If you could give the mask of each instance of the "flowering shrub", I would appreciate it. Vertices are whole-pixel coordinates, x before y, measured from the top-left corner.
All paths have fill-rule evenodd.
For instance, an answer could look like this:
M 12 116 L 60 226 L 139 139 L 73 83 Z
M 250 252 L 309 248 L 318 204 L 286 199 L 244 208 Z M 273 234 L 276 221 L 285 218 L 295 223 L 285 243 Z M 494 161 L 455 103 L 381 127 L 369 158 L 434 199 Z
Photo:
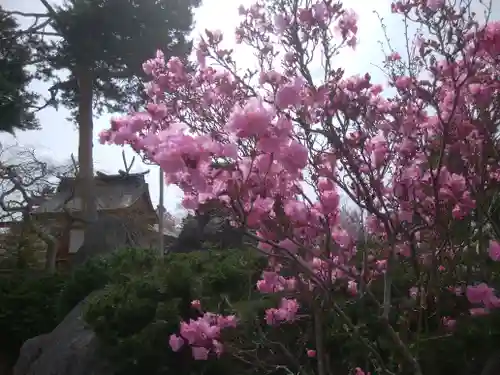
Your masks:
M 236 327 L 236 318 L 234 315 L 226 316 L 210 313 L 206 313 L 195 320 L 192 319 L 188 322 L 181 322 L 180 336 L 173 334 L 170 337 L 169 343 L 173 351 L 179 351 L 186 342 L 191 346 L 194 359 L 199 359 L 203 360 L 207 359 L 210 352 L 215 353 L 218 357 L 222 352 L 222 345 L 219 340 L 221 329 L 228 327 Z
M 334 69 L 332 60 L 340 48 L 356 48 L 357 16 L 336 1 L 281 0 L 239 9 L 243 20 L 236 32 L 236 41 L 256 49 L 258 71 L 239 69 L 231 50 L 223 48 L 223 34 L 209 31 L 196 48 L 197 68 L 193 71 L 177 57 L 165 62 L 162 53 L 143 64 L 145 72 L 153 77 L 146 90 L 151 99 L 145 111 L 112 120 L 111 128 L 101 134 L 101 142 L 131 146 L 164 169 L 167 183 L 178 185 L 185 192 L 184 207 L 194 208 L 209 201 L 216 201 L 230 210 L 234 225 L 245 229 L 248 236 L 258 242 L 258 249 L 268 256 L 269 264 L 257 286 L 261 292 L 281 294 L 281 304 L 265 314 L 269 325 L 300 320 L 301 312 L 313 318 L 315 335 L 314 357 L 319 375 L 331 373 L 326 359 L 324 321 L 332 310 L 342 322 L 344 328 L 364 345 L 368 365 L 351 368 L 358 375 L 371 369 L 388 374 L 410 368 L 412 374 L 423 374 L 415 345 L 423 331 L 422 320 L 437 318 L 443 329 L 452 330 L 466 316 L 486 315 L 500 307 L 500 301 L 491 283 L 493 279 L 492 262 L 499 260 L 500 229 L 490 210 L 500 179 L 500 159 L 495 135 L 499 124 L 500 22 L 478 23 L 470 3 L 441 0 L 405 0 L 392 3 L 392 12 L 428 31 L 408 41 L 408 58 L 393 50 L 384 63 L 388 79 L 385 85 L 372 83 L 370 75 L 345 77 L 342 69 Z M 345 301 L 363 299 L 376 306 L 378 323 L 399 357 L 395 369 L 392 358 L 384 358 L 345 311 Z M 339 224 L 340 191 L 368 215 L 364 223 L 372 246 L 358 242 Z M 192 322 L 207 345 L 201 359 L 211 352 L 220 353 L 217 322 L 211 314 L 209 321 Z M 417 303 L 407 308 L 395 305 L 394 275 L 403 266 L 411 282 L 406 293 Z M 393 317 L 397 310 L 400 319 L 419 322 L 413 337 L 403 337 Z M 438 306 L 452 294 L 463 302 L 446 314 Z M 317 75 L 313 62 L 320 53 L 324 71 Z M 180 344 L 177 335 L 171 342 L 173 350 Z M 383 294 L 374 293 L 378 284 L 383 283 Z
M 156 375 L 167 375 L 176 372 L 194 375 L 217 375 L 250 373 L 240 365 L 236 366 L 227 353 L 231 348 L 230 342 L 235 334 L 235 340 L 242 336 L 242 330 L 255 331 L 255 325 L 247 326 L 245 315 L 253 317 L 261 315 L 265 307 L 272 307 L 274 295 L 262 308 L 260 294 L 252 288 L 259 276 L 260 271 L 266 263 L 265 259 L 246 249 L 227 248 L 223 251 L 217 250 L 186 253 L 172 253 L 161 259 L 156 258 L 153 262 L 143 262 L 140 268 L 130 269 L 130 264 L 124 258 L 110 262 L 118 267 L 108 279 L 105 287 L 94 292 L 85 308 L 84 319 L 100 340 L 103 354 L 113 366 L 113 373 L 119 375 L 147 374 Z M 216 357 L 215 349 L 224 349 L 225 354 L 215 361 L 202 361 L 193 359 L 193 354 Z M 228 304 L 238 312 L 238 327 L 220 329 L 216 326 L 234 326 L 235 320 L 231 315 Z M 128 250 L 128 259 L 139 261 L 144 250 L 137 248 L 135 256 Z M 225 343 L 224 348 L 220 345 L 214 345 L 213 338 Z M 218 314 L 205 313 L 204 309 L 218 311 Z M 185 319 L 179 330 L 179 318 Z

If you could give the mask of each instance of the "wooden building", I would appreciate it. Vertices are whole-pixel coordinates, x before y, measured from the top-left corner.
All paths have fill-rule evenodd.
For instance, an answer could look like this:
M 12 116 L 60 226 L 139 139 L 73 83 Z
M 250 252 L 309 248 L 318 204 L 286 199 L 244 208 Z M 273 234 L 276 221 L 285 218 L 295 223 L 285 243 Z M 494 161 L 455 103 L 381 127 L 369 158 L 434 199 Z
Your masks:
M 141 247 L 154 247 L 158 242 L 158 233 L 154 230 L 158 222 L 157 212 L 153 206 L 149 192 L 148 184 L 145 179 L 145 173 L 129 174 L 122 172 L 115 175 L 109 175 L 98 172 L 95 178 L 96 200 L 99 215 L 115 215 L 127 220 L 136 222 L 138 230 L 141 230 Z M 54 195 L 40 204 L 32 213 L 34 219 L 49 230 L 59 241 L 58 246 L 57 261 L 66 263 L 79 249 L 83 243 L 84 237 L 84 223 L 81 219 L 82 201 L 77 179 L 73 178 L 62 178 Z

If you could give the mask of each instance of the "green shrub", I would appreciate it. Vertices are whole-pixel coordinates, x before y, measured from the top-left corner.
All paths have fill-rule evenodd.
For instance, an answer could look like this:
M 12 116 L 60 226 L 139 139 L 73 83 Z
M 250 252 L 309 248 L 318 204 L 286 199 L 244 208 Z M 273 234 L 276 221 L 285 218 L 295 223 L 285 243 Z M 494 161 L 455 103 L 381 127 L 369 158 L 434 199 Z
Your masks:
M 266 373 L 282 375 L 288 372 L 310 374 L 314 373 L 315 360 L 306 356 L 306 348 L 314 348 L 314 333 L 309 311 L 303 309 L 301 318 L 297 323 L 268 327 L 262 320 L 264 309 L 277 306 L 276 296 L 266 296 L 256 293 L 255 284 L 266 261 L 249 251 L 212 250 L 185 254 L 174 254 L 152 263 L 145 263 L 140 272 L 123 272 L 110 278 L 108 284 L 90 300 L 85 310 L 85 319 L 102 340 L 104 352 L 117 366 L 117 375 L 130 375 L 143 373 L 158 375 L 178 373 L 185 374 L 225 375 L 234 374 L 256 375 Z M 390 320 L 402 339 L 410 343 L 410 350 L 418 355 L 425 374 L 438 375 L 449 373 L 467 375 L 478 373 L 488 358 L 500 348 L 500 314 L 496 312 L 487 317 L 462 319 L 453 333 L 445 331 L 440 323 L 440 316 L 467 311 L 468 305 L 461 306 L 463 298 L 444 296 L 438 306 L 431 305 L 423 314 L 426 332 L 415 338 L 418 305 L 412 315 L 404 315 L 398 306 L 410 303 L 407 289 L 414 285 L 411 270 L 405 262 L 399 262 L 398 271 L 394 273 L 393 292 L 394 308 Z M 192 361 L 189 349 L 176 353 L 172 352 L 168 344 L 169 335 L 178 332 L 180 320 L 197 317 L 190 304 L 193 299 L 199 299 L 206 310 L 225 313 L 236 312 L 241 321 L 237 329 L 225 330 L 223 340 L 227 353 L 218 360 Z M 380 308 L 368 298 L 346 300 L 342 291 L 332 293 L 334 299 L 358 330 L 377 351 L 386 363 L 401 363 L 401 359 L 379 318 Z M 331 310 L 325 310 L 322 332 L 330 366 L 340 373 L 347 373 L 355 366 L 365 366 L 367 348 L 350 331 L 346 331 L 344 321 Z M 372 293 L 383 294 L 383 279 L 372 283 Z M 412 373 L 406 368 L 392 368 L 394 372 L 400 374 Z M 441 276 L 445 282 L 448 276 L 444 272 Z
M 12 363 L 16 360 L 21 346 L 27 339 L 52 331 L 71 310 L 75 306 L 92 292 L 104 288 L 110 281 L 119 283 L 127 279 L 129 273 L 139 275 L 151 269 L 156 260 L 154 253 L 146 250 L 125 249 L 103 257 L 92 259 L 68 275 L 60 274 L 50 275 L 26 268 L 13 270 L 13 272 L 0 277 L 0 352 L 6 353 Z
M 149 270 L 156 261 L 157 257 L 152 250 L 136 249 L 124 249 L 107 255 L 91 259 L 73 271 L 67 280 L 62 290 L 58 303 L 57 310 L 60 320 L 75 306 L 92 292 L 104 288 L 109 282 L 121 282 L 127 280 L 129 274 L 140 274 Z
M 277 375 L 292 373 L 314 374 L 315 361 L 305 355 L 305 348 L 315 348 L 313 340 L 314 333 L 308 310 L 303 308 L 299 322 L 269 328 L 263 321 L 264 309 L 277 306 L 277 296 L 266 296 L 255 292 L 255 283 L 267 261 L 253 252 L 244 250 L 214 250 L 184 254 L 171 254 L 161 260 L 151 251 L 126 249 L 107 256 L 91 260 L 68 276 L 19 273 L 0 280 L 0 335 L 4 349 L 8 346 L 14 360 L 20 346 L 26 339 L 52 330 L 62 317 L 86 296 L 95 291 L 85 308 L 84 317 L 102 341 L 103 351 L 116 366 L 116 375 L 150 374 L 259 375 L 266 373 Z M 441 295 L 440 305 L 430 305 L 424 312 L 416 307 L 410 315 L 403 315 L 398 306 L 410 303 L 407 292 L 415 283 L 410 266 L 401 260 L 393 281 L 393 313 L 389 318 L 413 353 L 417 353 L 426 375 L 456 374 L 467 375 L 479 373 L 487 360 L 500 348 L 500 311 L 485 317 L 471 318 L 464 317 L 469 306 L 461 297 Z M 206 310 L 227 313 L 235 312 L 240 319 L 238 328 L 224 331 L 223 338 L 226 354 L 219 360 L 193 361 L 189 349 L 174 354 L 168 346 L 169 335 L 178 332 L 180 319 L 196 318 L 197 314 L 190 306 L 192 299 L 199 299 Z M 332 292 L 335 301 L 388 364 L 401 362 L 379 319 L 380 308 L 365 298 L 346 300 L 342 292 Z M 346 332 L 344 322 L 332 310 L 325 313 L 322 330 L 330 365 L 339 373 L 346 373 L 354 366 L 366 364 L 367 348 L 350 332 Z M 455 332 L 448 332 L 439 324 L 440 316 L 461 316 Z M 383 293 L 382 279 L 372 283 L 372 292 L 378 295 Z M 426 330 L 415 338 L 416 324 L 422 324 Z M 407 368 L 393 369 L 397 374 L 408 374 Z M 443 272 L 440 277 L 446 285 L 450 276 Z M 492 267 L 493 281 L 498 280 L 498 270 Z M 423 313 L 423 321 L 419 323 L 415 317 Z
M 56 312 L 56 307 L 59 294 L 64 282 L 64 275 L 46 275 L 42 273 L 36 273 L 26 270 L 22 272 L 17 272 L 0 278 L 0 350 L 8 355 L 13 363 L 16 359 L 20 348 L 24 341 L 38 335 L 50 332 L 59 323 Z
M 232 305 L 233 300 L 240 308 L 245 300 L 250 300 L 254 293 L 254 286 L 262 269 L 264 260 L 251 252 L 235 250 L 217 251 L 216 250 L 183 254 L 172 254 L 159 261 L 143 274 L 129 274 L 126 281 L 117 279 L 93 296 L 85 310 L 85 318 L 103 342 L 105 351 L 115 364 L 119 375 L 146 373 L 151 374 L 211 374 L 234 373 L 235 367 L 230 364 L 231 360 L 229 356 L 217 361 L 191 361 L 189 349 L 182 353 L 173 353 L 168 346 L 169 335 L 178 331 L 181 318 L 195 317 L 195 313 L 190 307 L 190 302 L 194 299 L 199 299 L 204 307 L 211 311 L 227 312 L 238 307 Z

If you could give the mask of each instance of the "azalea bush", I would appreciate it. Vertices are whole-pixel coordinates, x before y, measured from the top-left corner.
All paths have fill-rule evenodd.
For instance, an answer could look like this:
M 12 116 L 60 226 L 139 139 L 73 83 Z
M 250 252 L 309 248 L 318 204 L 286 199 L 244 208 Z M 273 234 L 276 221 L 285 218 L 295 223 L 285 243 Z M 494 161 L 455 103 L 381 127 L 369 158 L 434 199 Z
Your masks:
M 342 48 L 356 48 L 359 23 L 355 14 L 337 1 L 277 0 L 240 8 L 242 22 L 235 32 L 236 42 L 254 49 L 256 70 L 242 68 L 218 31 L 208 31 L 196 47 L 197 68 L 176 58 L 165 61 L 162 52 L 144 64 L 144 71 L 153 77 L 146 90 L 150 100 L 145 109 L 113 120 L 110 129 L 103 132 L 100 141 L 129 146 L 165 170 L 166 182 L 184 190 L 184 207 L 194 209 L 210 200 L 231 213 L 232 223 L 258 244 L 256 248 L 268 258 L 268 265 L 256 287 L 261 293 L 278 295 L 279 302 L 263 314 L 268 326 L 299 325 L 307 318 L 313 322 L 312 344 L 303 350 L 314 362 L 314 373 L 325 375 L 338 371 L 331 363 L 331 338 L 327 332 L 332 314 L 357 348 L 345 371 L 353 373 L 420 374 L 434 373 L 429 358 L 423 355 L 423 343 L 452 336 L 495 316 L 500 303 L 497 293 L 500 230 L 496 200 L 500 176 L 500 158 L 496 133 L 500 118 L 500 22 L 488 22 L 475 16 L 486 8 L 479 2 L 436 0 L 404 0 L 392 4 L 392 10 L 404 23 L 422 31 L 408 41 L 405 51 L 391 51 L 383 62 L 387 82 L 373 82 L 369 74 L 349 77 L 333 61 Z M 238 318 L 207 311 L 200 317 L 181 322 L 179 332 L 169 338 L 173 351 L 190 350 L 197 360 L 220 357 L 225 351 L 223 333 L 236 328 Z M 365 237 L 361 240 L 342 227 L 339 213 L 341 193 L 363 212 Z M 348 312 L 354 303 L 362 309 L 355 315 Z M 492 328 L 487 337 L 499 337 Z
M 187 320 L 202 316 L 201 308 L 208 308 L 222 312 L 239 311 L 239 315 L 252 317 L 249 321 L 266 307 L 271 307 L 274 301 L 263 301 L 257 297 L 254 285 L 266 260 L 247 250 L 226 248 L 225 250 L 200 251 L 188 253 L 173 253 L 144 268 L 144 272 L 132 274 L 110 280 L 106 287 L 92 296 L 85 308 L 84 317 L 101 341 L 103 354 L 114 364 L 116 375 L 141 374 L 170 374 L 174 373 L 215 375 L 240 373 L 244 368 L 242 363 L 229 357 L 214 362 L 198 361 L 193 359 L 190 352 L 182 354 L 172 352 L 169 345 L 169 335 L 177 331 L 180 317 Z M 241 324 L 232 337 L 227 337 L 228 341 L 236 342 L 243 332 Z M 229 313 L 225 323 L 234 326 L 236 317 Z

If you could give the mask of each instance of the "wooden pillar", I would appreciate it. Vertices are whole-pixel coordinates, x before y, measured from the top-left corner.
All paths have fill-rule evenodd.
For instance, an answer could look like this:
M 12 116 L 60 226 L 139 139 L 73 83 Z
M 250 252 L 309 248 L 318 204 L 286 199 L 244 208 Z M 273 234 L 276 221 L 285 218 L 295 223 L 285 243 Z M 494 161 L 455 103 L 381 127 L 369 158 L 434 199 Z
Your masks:
M 62 224 L 60 228 L 60 232 L 57 251 L 56 260 L 57 268 L 60 269 L 65 270 L 69 268 L 69 259 L 70 235 L 72 226 L 70 220 L 65 219 Z

